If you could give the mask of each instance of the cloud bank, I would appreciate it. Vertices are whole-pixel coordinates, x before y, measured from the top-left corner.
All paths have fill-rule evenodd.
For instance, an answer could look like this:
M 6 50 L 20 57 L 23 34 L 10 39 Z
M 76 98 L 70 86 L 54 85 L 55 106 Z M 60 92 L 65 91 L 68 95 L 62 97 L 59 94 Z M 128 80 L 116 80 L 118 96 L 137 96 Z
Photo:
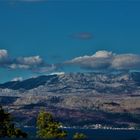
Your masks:
M 10 70 L 19 69 L 30 70 L 34 72 L 40 72 L 38 73 L 42 72 L 40 73 L 47 72 L 51 72 L 55 70 L 55 66 L 51 64 L 46 63 L 39 55 L 35 56 L 22 57 L 12 58 L 9 56 L 8 51 L 4 49 L 0 49 L 0 67 L 5 68 L 12 69 Z
M 13 58 L 9 55 L 8 51 L 4 49 L 0 49 L 0 66 L 1 68 L 5 68 L 11 70 L 20 69 L 25 70 L 29 70 L 36 73 L 48 73 L 57 72 L 62 68 L 68 67 L 70 66 L 74 67 L 78 67 L 85 70 L 96 71 L 105 71 L 103 70 L 110 71 L 121 71 L 128 70 L 126 71 L 133 70 L 140 70 L 140 55 L 136 54 L 117 54 L 109 51 L 101 50 L 103 51 L 98 51 L 94 54 L 92 55 L 88 55 L 77 57 L 67 61 L 59 63 L 60 64 L 49 64 L 38 55 L 34 56 L 30 56 Z
M 108 51 L 102 50 L 104 51 L 99 51 L 94 54 L 90 56 L 87 55 L 75 58 L 71 60 L 65 62 L 64 65 L 68 65 L 77 66 L 83 69 L 90 70 L 139 70 L 140 68 L 140 55 L 134 54 L 116 54 Z

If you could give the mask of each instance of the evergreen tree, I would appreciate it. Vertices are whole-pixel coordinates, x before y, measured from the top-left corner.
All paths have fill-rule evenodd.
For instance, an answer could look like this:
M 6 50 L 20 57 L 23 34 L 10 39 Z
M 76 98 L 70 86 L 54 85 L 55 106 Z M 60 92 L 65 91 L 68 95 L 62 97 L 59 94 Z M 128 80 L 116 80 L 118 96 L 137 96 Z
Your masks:
M 14 123 L 12 122 L 12 118 L 10 113 L 6 112 L 2 107 L 1 105 L 0 107 L 0 137 L 19 137 L 26 138 L 27 136 L 27 134 L 26 133 L 21 131 L 20 129 L 16 128 L 15 127 Z
M 67 133 L 61 129 L 60 128 L 61 124 L 59 122 L 55 121 L 52 115 L 52 114 L 49 113 L 44 111 L 41 111 L 38 116 L 37 121 L 37 129 L 38 127 L 37 135 L 38 137 L 48 139 L 64 138 L 67 136 Z

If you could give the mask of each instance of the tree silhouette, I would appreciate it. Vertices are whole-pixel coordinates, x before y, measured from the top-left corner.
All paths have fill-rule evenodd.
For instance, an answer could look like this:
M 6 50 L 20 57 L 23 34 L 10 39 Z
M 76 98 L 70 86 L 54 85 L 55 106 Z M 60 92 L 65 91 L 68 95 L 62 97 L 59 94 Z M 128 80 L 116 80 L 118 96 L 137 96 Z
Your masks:
M 11 121 L 13 120 L 11 114 L 5 111 L 2 107 L 1 105 L 0 108 L 0 137 L 19 137 L 26 138 L 27 136 L 27 134 L 21 130 L 17 128 L 15 128 L 15 126 L 13 122 Z

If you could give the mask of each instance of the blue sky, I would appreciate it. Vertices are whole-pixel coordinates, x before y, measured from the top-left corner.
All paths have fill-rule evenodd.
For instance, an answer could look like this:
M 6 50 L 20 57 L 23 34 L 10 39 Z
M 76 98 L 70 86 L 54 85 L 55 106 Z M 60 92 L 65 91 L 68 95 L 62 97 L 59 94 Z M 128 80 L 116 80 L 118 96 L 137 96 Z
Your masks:
M 139 56 L 140 52 L 140 20 L 139 16 L 140 12 L 140 1 L 122 0 L 98 0 L 100 1 L 92 0 L 40 0 L 6 0 L 0 1 L 0 51 L 0 67 L 1 65 L 0 74 L 0 82 L 8 81 L 16 77 L 21 77 L 26 78 L 38 75 L 61 71 L 67 72 L 88 71 L 101 70 L 105 69 L 112 70 L 124 70 L 139 69 L 140 60 Z M 105 59 L 105 63 L 101 62 Z

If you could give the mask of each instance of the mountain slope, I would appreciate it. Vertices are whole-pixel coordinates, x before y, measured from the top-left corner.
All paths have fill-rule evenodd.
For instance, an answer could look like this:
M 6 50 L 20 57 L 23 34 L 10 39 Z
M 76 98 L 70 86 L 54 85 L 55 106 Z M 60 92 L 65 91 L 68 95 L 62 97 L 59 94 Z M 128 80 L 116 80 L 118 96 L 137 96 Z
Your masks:
M 140 123 L 140 72 L 127 73 L 123 73 L 71 73 L 67 74 L 55 75 L 40 76 L 35 78 L 31 78 L 23 81 L 9 82 L 0 85 L 0 104 L 6 108 L 19 120 L 25 125 L 35 125 L 35 119 L 39 110 L 43 107 L 45 107 L 47 111 L 51 112 L 66 125 L 82 125 L 80 126 L 90 125 L 98 123 L 104 125 L 124 127 L 138 127 Z
M 0 88 L 2 89 L 6 89 L 6 88 L 14 90 L 22 90 L 20 89 L 26 90 L 30 90 L 39 88 L 40 87 L 47 91 L 45 92 L 64 93 L 69 93 L 86 92 L 90 93 L 91 92 L 96 91 L 100 93 L 131 93 L 135 91 L 138 87 L 140 84 L 140 73 L 125 73 L 115 74 L 97 73 L 72 73 L 68 74 L 56 75 L 40 76 L 35 78 L 28 79 L 23 81 L 9 82 L 2 84 L 0 84 Z

